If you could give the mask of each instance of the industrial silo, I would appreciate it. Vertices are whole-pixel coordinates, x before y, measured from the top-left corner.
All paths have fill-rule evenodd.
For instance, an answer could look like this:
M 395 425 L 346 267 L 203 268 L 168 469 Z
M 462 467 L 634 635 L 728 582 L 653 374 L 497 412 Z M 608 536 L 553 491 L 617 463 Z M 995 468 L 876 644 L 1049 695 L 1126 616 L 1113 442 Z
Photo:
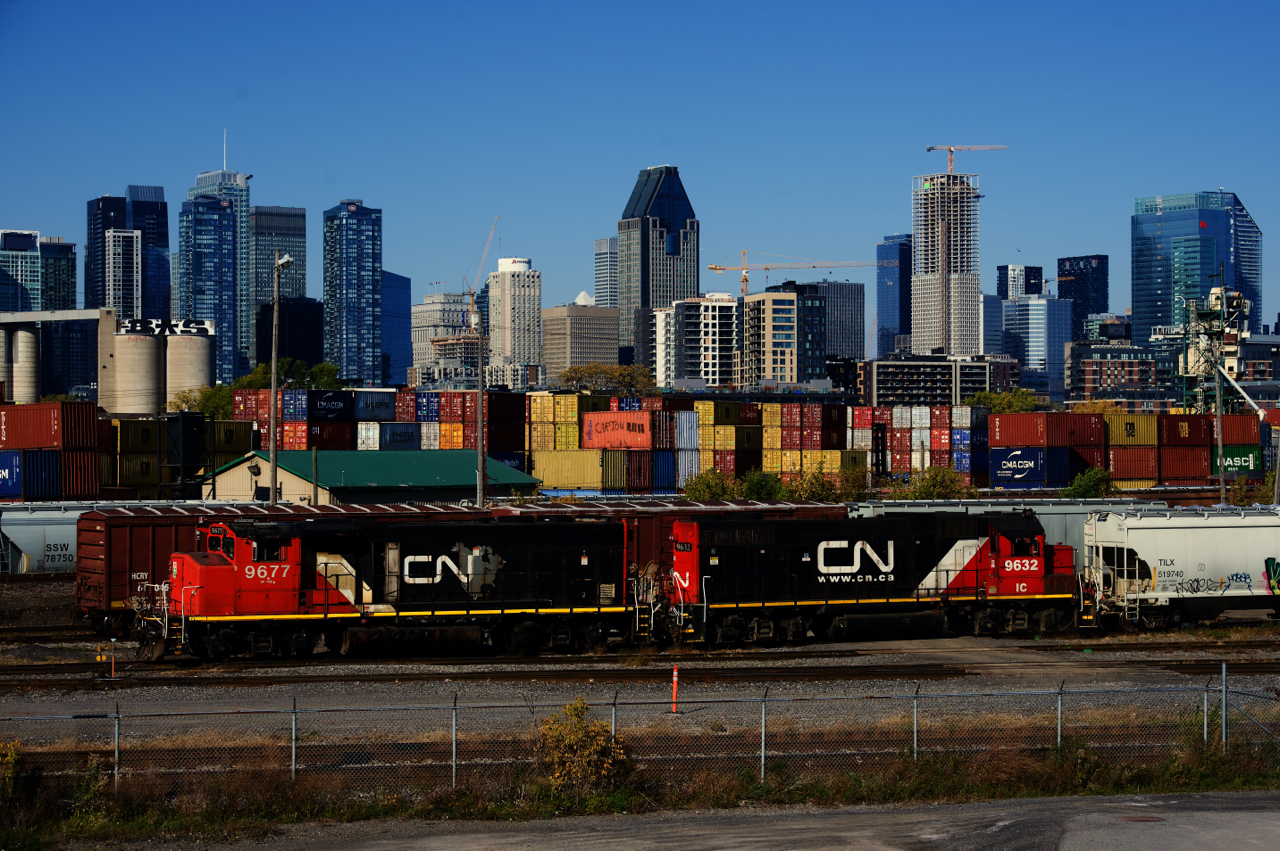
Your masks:
M 13 385 L 12 398 L 18 404 L 40 402 L 39 387 L 39 343 L 35 326 L 22 326 L 12 330 L 12 371 Z
M 164 338 L 156 336 L 132 335 L 116 335 L 114 342 L 116 399 L 112 413 L 125 414 L 153 414 L 162 409 L 164 404 L 162 376 L 164 367 L 163 352 Z
M 172 400 L 179 391 L 213 385 L 214 337 L 202 335 L 176 335 L 167 337 L 166 368 L 166 402 Z

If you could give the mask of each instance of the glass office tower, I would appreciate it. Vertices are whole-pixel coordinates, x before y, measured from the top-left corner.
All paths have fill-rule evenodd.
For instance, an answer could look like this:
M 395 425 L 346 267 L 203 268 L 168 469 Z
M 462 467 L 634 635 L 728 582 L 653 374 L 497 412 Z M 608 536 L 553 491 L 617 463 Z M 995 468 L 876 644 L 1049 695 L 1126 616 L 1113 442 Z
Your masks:
M 1049 394 L 1051 401 L 1061 401 L 1064 393 L 1065 363 L 1065 345 L 1070 339 L 1071 307 L 1069 302 L 1040 295 L 1030 295 L 1002 301 L 1003 339 L 1004 353 L 1013 356 L 1022 365 L 1022 386 Z
M 1058 258 L 1058 298 L 1072 301 L 1072 341 L 1089 339 L 1086 329 L 1087 320 L 1090 315 L 1103 314 L 1109 310 L 1109 255 L 1089 255 L 1074 257 Z
M 87 225 L 85 245 L 84 306 L 90 309 L 105 306 L 107 266 L 106 255 L 106 231 L 111 230 L 127 229 L 126 198 L 107 195 L 87 201 Z
M 596 307 L 616 307 L 618 296 L 618 237 L 611 237 L 594 240 L 594 301 Z
M 39 248 L 41 259 L 41 284 L 43 309 L 52 310 L 75 310 L 77 298 L 77 265 L 76 244 L 64 241 L 62 237 L 40 237 Z
M 1043 267 L 1013 264 L 997 266 L 997 295 L 1002 301 L 1027 295 L 1036 295 L 1043 294 Z
M 164 318 L 168 316 L 171 295 L 169 222 L 167 204 L 164 199 L 163 186 L 128 185 L 126 193 L 126 229 L 140 232 L 141 276 L 141 318 Z
M 325 335 L 325 359 L 336 366 L 340 379 L 355 386 L 373 387 L 382 386 L 384 374 L 382 306 L 383 273 L 382 264 L 382 210 L 367 207 L 360 199 L 346 199 L 324 213 L 323 236 Z
M 253 333 L 254 309 L 249 246 L 250 174 L 223 169 L 199 174 L 196 179 L 196 185 L 188 190 L 188 200 L 193 199 L 199 195 L 215 196 L 230 201 L 236 220 L 236 287 L 234 293 L 237 314 L 236 323 L 237 342 L 243 362 L 247 364 L 252 353 L 249 344 Z M 219 328 L 218 335 L 223 333 Z
M 407 384 L 407 370 L 413 366 L 411 328 L 411 278 L 382 270 L 382 309 L 384 368 L 383 383 L 389 386 Z
M 292 265 L 280 273 L 280 298 L 300 298 L 306 296 L 306 212 L 304 208 L 269 206 L 250 206 L 248 219 L 251 296 L 255 318 L 260 305 L 271 303 L 274 289 L 275 251 L 279 251 L 281 256 L 288 255 L 293 259 Z M 250 333 L 250 350 L 257 356 L 257 321 Z
M 877 266 L 876 271 L 876 286 L 877 308 L 875 322 L 876 332 L 876 357 L 882 357 L 895 351 L 894 339 L 898 335 L 910 335 L 911 329 L 912 235 L 908 234 L 887 235 L 882 243 L 877 244 L 876 255 L 877 262 L 896 261 L 898 266 Z
M 179 221 L 180 225 L 179 263 L 180 283 L 175 293 L 174 319 L 215 320 L 215 377 L 220 384 L 228 384 L 247 371 L 247 359 L 239 348 L 237 291 L 238 273 L 238 214 L 231 199 L 214 195 L 199 195 L 183 203 Z
M 25 311 L 42 309 L 41 288 L 41 257 L 38 231 L 0 230 L 0 311 Z
M 1220 283 L 1208 275 L 1217 275 L 1220 263 L 1224 269 L 1226 286 L 1238 291 L 1253 304 L 1248 326 L 1255 334 L 1260 330 L 1263 311 L 1261 300 L 1261 232 L 1236 194 L 1223 191 L 1137 198 L 1131 224 L 1133 342 L 1146 343 L 1154 326 L 1180 324 L 1182 305 L 1178 298 L 1206 298 L 1210 288 Z

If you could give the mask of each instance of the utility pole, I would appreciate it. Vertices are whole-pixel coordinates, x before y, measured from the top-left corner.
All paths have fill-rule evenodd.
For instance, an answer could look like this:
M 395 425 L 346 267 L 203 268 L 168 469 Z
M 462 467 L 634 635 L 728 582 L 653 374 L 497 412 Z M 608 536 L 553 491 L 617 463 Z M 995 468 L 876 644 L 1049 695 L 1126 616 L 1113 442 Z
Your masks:
M 270 412 L 269 418 L 270 478 L 270 495 L 269 504 L 273 507 L 277 505 L 277 481 L 278 475 L 277 454 L 278 360 L 279 315 L 280 309 L 280 270 L 289 268 L 293 261 L 290 255 L 286 254 L 282 257 L 278 248 L 274 253 L 273 276 L 273 317 L 271 365 Z
M 485 386 L 484 371 L 485 367 L 484 346 L 484 328 L 473 294 L 471 302 L 471 313 L 470 320 L 476 334 L 477 344 L 477 402 L 476 406 L 477 418 L 476 444 L 477 452 L 477 477 L 476 504 L 477 508 L 483 508 L 485 504 L 485 495 L 487 480 L 484 425 L 485 421 Z
M 1216 275 L 1209 275 L 1208 279 L 1218 278 L 1220 283 L 1219 291 L 1219 327 L 1216 336 L 1215 377 L 1216 412 L 1215 429 L 1216 433 L 1220 503 L 1226 504 L 1224 449 L 1222 422 L 1223 392 L 1222 379 L 1223 357 L 1226 329 L 1226 295 L 1224 263 L 1220 261 L 1220 272 Z

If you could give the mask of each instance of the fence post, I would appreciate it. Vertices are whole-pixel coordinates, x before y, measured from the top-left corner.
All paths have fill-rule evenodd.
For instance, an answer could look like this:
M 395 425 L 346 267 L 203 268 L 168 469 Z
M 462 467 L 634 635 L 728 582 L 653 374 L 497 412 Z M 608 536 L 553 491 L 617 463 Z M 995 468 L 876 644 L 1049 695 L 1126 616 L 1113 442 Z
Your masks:
M 117 795 L 120 779 L 120 711 L 118 701 L 115 706 L 114 725 L 114 764 L 113 768 L 114 782 L 114 791 Z
M 761 724 L 760 729 L 761 733 L 760 744 L 760 780 L 764 783 L 765 777 L 766 734 L 766 709 L 768 688 L 767 687 L 761 702 Z
M 457 783 L 457 693 L 455 693 L 452 714 L 452 730 L 451 734 L 452 752 L 452 787 L 456 789 Z
M 618 692 L 616 690 L 611 710 L 611 722 L 610 726 L 611 734 L 611 741 L 616 741 L 616 713 Z
M 291 716 L 291 780 L 296 780 L 297 760 L 297 715 L 296 696 L 293 700 L 293 704 Z
M 1065 679 L 1061 685 L 1057 697 L 1057 745 L 1060 747 L 1062 743 L 1062 720 L 1063 698 L 1063 689 L 1065 686 Z
M 918 682 L 916 691 L 913 697 L 913 745 L 912 750 L 913 756 L 913 760 L 918 760 L 918 696 L 920 685 Z
M 1221 739 L 1224 750 L 1224 752 L 1228 744 L 1228 696 L 1227 673 L 1227 664 L 1225 660 L 1222 663 L 1221 686 Z

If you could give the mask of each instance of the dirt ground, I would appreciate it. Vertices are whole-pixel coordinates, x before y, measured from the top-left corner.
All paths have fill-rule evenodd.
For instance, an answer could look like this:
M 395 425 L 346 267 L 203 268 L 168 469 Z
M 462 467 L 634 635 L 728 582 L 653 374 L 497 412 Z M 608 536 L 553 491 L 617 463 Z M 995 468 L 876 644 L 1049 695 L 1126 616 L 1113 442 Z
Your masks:
M 75 581 L 10 581 L 0 583 L 0 627 L 55 626 L 63 626 L 75 623 L 74 591 Z

